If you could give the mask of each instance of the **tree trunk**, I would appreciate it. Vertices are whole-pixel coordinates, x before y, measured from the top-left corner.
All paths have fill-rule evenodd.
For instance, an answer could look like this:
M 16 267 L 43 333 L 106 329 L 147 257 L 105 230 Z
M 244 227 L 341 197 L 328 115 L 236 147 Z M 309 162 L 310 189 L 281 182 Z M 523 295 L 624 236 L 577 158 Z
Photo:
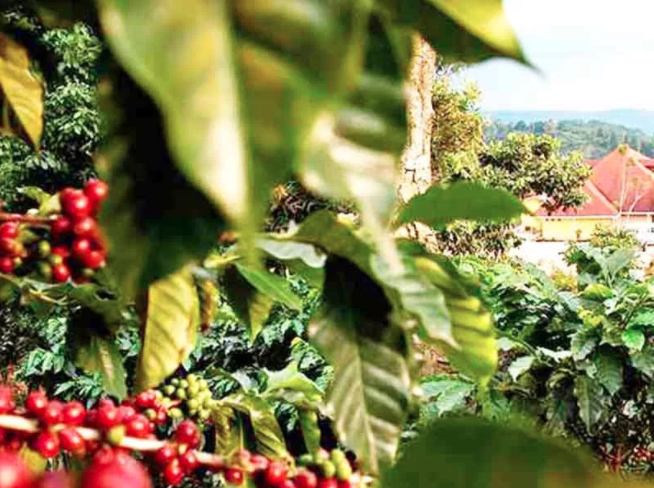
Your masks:
M 431 186 L 431 139 L 434 120 L 434 112 L 432 104 L 432 91 L 435 79 L 436 54 L 428 43 L 417 35 L 414 38 L 413 52 L 409 70 L 409 78 L 407 88 L 407 107 L 408 137 L 407 144 L 401 159 L 402 173 L 398 191 L 400 203 L 405 203 L 416 195 L 424 192 Z

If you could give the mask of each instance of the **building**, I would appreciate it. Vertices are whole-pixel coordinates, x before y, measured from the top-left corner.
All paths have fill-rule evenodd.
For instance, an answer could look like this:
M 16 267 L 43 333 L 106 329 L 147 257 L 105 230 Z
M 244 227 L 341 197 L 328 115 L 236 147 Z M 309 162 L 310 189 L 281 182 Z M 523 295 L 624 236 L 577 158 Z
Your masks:
M 550 213 L 541 208 L 535 211 L 535 215 L 524 219 L 523 225 L 526 229 L 538 235 L 541 239 L 554 241 L 587 240 L 597 225 L 628 228 L 649 227 L 654 221 L 654 160 L 627 146 L 623 145 L 617 148 L 600 160 L 589 160 L 585 162 L 592 168 L 592 175 L 583 187 L 588 199 L 583 206 L 573 209 L 560 209 Z M 527 204 L 534 208 L 536 198 Z

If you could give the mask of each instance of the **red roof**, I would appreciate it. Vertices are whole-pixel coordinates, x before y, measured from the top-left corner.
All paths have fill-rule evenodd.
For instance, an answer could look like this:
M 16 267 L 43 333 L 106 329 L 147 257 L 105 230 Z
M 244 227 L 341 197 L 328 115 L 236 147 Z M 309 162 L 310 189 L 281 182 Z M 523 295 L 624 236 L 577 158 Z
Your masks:
M 648 168 L 654 168 L 654 159 L 649 158 L 627 146 L 620 146 L 600 160 L 587 160 L 586 162 L 592 169 L 592 177 L 584 184 L 584 191 L 588 198 L 587 202 L 581 207 L 574 209 L 557 210 L 549 214 L 544 209 L 538 210 L 537 215 L 557 217 L 566 216 L 570 217 L 579 216 L 602 216 L 609 217 L 624 213 L 645 212 L 654 213 L 654 173 Z
M 540 216 L 561 217 L 563 216 L 570 217 L 578 216 L 580 217 L 603 216 L 614 216 L 618 214 L 618 211 L 611 203 L 591 181 L 588 179 L 584 185 L 584 191 L 589 198 L 582 207 L 556 210 L 549 214 L 542 207 L 536 214 Z
M 648 159 L 640 153 L 629 148 L 625 150 L 616 149 L 594 165 L 591 180 L 609 201 L 623 212 L 654 212 L 654 174 L 640 163 L 640 159 Z

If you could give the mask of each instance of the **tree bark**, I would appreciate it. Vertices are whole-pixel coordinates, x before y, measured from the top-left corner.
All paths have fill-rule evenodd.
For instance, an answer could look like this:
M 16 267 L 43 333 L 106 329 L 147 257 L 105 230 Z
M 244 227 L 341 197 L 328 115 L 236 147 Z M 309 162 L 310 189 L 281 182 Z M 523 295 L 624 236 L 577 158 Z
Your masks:
M 408 140 L 403 154 L 401 158 L 402 172 L 398 190 L 398 195 L 401 203 L 405 203 L 418 194 L 425 192 L 431 186 L 431 140 L 434 121 L 434 112 L 432 104 L 432 91 L 435 79 L 436 54 L 429 44 L 416 34 L 413 41 L 413 52 L 409 70 L 409 77 L 407 87 L 407 106 Z

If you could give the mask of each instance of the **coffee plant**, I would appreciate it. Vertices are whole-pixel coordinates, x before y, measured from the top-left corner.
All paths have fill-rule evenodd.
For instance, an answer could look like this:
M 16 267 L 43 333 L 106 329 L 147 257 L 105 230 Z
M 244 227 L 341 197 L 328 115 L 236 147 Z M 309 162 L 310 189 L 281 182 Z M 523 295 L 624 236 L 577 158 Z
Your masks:
M 41 155 L 48 146 L 92 154 L 99 180 L 86 175 L 63 188 L 23 189 L 39 208 L 3 215 L 2 295 L 44 315 L 57 306 L 74 312 L 66 327 L 66 345 L 80 368 L 101 378 L 105 396 L 89 409 L 76 399 L 63 404 L 37 389 L 17 400 L 10 385 L 0 395 L 1 457 L 0 488 L 40 485 L 106 487 L 120 483 L 133 488 L 152 486 L 152 475 L 173 486 L 188 477 L 218 473 L 233 486 L 249 481 L 262 488 L 347 488 L 377 482 L 386 486 L 433 485 L 437 465 L 443 486 L 495 485 L 505 468 L 476 470 L 480 458 L 491 463 L 524 461 L 525 471 L 501 480 L 504 486 L 533 486 L 552 474 L 573 486 L 602 486 L 604 482 L 582 459 L 546 439 L 506 428 L 504 437 L 487 423 L 445 424 L 424 432 L 395 459 L 404 422 L 418 392 L 414 389 L 419 363 L 413 349 L 416 339 L 439 349 L 458 370 L 486 389 L 498 363 L 493 320 L 477 285 L 464 278 L 447 258 L 428 253 L 416 242 L 395 239 L 406 225 L 420 224 L 438 229 L 458 221 L 503 222 L 518 217 L 526 209 L 510 193 L 467 181 L 434 187 L 404 203 L 395 201 L 395 175 L 408 134 L 405 88 L 413 44 L 421 37 L 447 59 L 472 62 L 503 56 L 527 64 L 499 0 L 448 2 L 440 0 L 272 0 L 207 1 L 137 0 L 58 1 L 10 1 L 11 6 L 46 26 L 64 26 L 84 20 L 107 46 L 98 48 L 84 29 L 76 31 L 89 45 L 88 55 L 60 63 L 65 78 L 83 75 L 102 52 L 102 69 L 82 82 L 96 84 L 103 122 L 102 140 L 98 151 L 93 126 L 74 143 L 43 121 L 54 84 L 48 84 L 46 64 L 29 38 L 5 22 L 0 33 L 0 84 L 3 132 L 17 136 Z M 261 361 L 276 364 L 260 381 L 207 364 L 207 377 L 189 371 L 201 330 L 213 329 L 209 315 L 218 314 L 225 302 L 256 345 L 271 317 L 293 313 L 309 322 L 303 334 L 334 369 L 324 389 L 284 353 Z M 283 232 L 262 232 L 274 190 L 294 179 L 318 198 L 344 202 L 359 215 L 339 218 L 326 209 L 312 213 Z M 440 450 L 480 441 L 491 442 L 484 456 L 455 456 L 450 467 L 423 460 Z M 292 407 L 305 445 L 300 449 L 287 445 L 275 412 Z M 134 363 L 120 353 L 121 330 L 137 327 L 140 346 Z M 319 306 L 306 305 L 286 278 L 292 274 L 319 291 Z M 66 473 L 32 474 L 15 454 L 37 465 L 66 466 Z M 227 378 L 231 389 L 217 393 L 219 375 Z M 533 449 L 510 450 L 503 438 L 516 447 L 528 442 Z M 64 127 L 71 112 L 63 107 L 58 114 Z M 308 347 L 296 336 L 291 351 Z

